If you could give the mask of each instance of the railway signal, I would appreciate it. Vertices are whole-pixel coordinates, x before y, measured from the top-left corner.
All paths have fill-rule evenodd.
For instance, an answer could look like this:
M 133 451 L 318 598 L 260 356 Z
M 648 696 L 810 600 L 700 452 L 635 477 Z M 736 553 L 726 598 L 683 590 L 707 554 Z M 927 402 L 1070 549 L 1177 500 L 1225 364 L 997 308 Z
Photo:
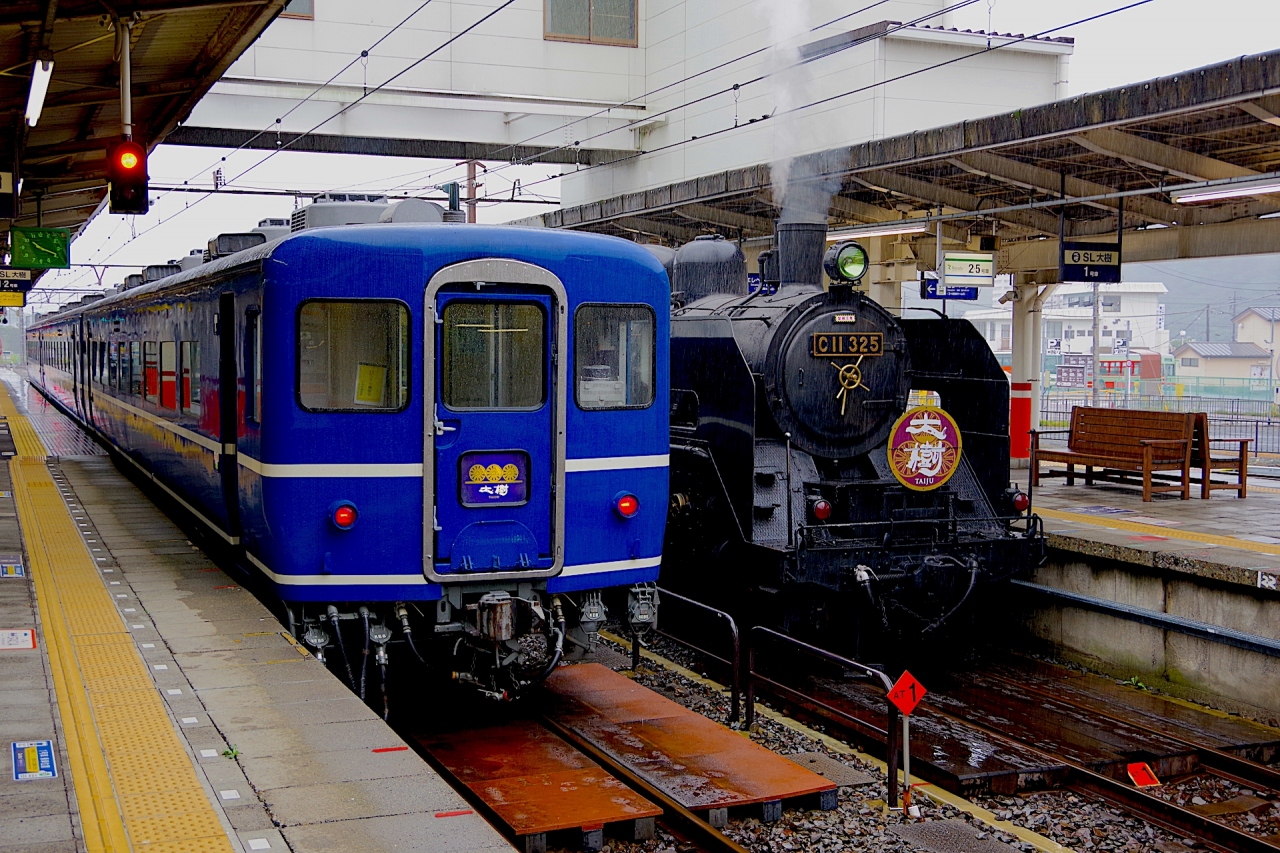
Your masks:
M 125 214 L 146 214 L 149 209 L 147 153 L 143 146 L 132 140 L 125 140 L 112 147 L 108 153 L 108 177 L 110 188 L 110 212 Z

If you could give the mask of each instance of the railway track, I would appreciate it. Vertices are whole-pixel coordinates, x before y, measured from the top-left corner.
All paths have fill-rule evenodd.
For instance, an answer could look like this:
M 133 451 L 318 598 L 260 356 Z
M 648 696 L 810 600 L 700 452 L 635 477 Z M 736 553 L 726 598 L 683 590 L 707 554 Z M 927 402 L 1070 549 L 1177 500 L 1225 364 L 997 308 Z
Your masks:
M 1189 709 L 1182 719 L 1160 720 L 1154 710 L 1147 714 L 1122 707 L 1104 695 L 1014 670 L 978 673 L 963 687 L 931 693 L 913 718 L 913 774 L 957 793 L 1012 792 L 1058 787 L 1103 801 L 1149 823 L 1221 853 L 1274 853 L 1280 849 L 1280 834 L 1266 835 L 1239 827 L 1232 819 L 1280 800 L 1280 772 L 1256 759 L 1276 756 L 1277 743 L 1258 742 L 1225 748 L 1222 737 L 1197 737 Z M 805 685 L 758 678 L 757 691 L 772 694 L 798 716 L 816 718 L 878 753 L 884 750 L 883 697 L 864 685 L 837 684 L 831 679 L 812 679 Z M 1205 777 L 1224 781 L 1250 792 L 1229 800 L 1189 806 L 1176 802 L 1177 787 L 1189 780 Z M 1130 764 L 1147 764 L 1161 769 L 1168 783 L 1141 789 L 1127 777 Z M 947 744 L 958 744 L 979 758 L 967 774 L 958 768 Z M 1082 735 L 1080 724 L 1094 726 L 1094 740 Z M 1043 709 L 1043 716 L 1019 712 L 1029 707 Z M 1107 755 L 1098 745 L 1106 744 L 1112 751 Z

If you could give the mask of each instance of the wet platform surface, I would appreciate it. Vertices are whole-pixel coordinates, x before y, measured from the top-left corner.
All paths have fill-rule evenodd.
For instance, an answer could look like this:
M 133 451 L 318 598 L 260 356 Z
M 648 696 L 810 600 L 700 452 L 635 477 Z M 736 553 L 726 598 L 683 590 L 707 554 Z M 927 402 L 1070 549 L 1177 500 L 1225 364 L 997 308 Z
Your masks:
M 546 682 L 551 717 L 618 760 L 689 809 L 701 811 L 781 801 L 835 791 L 835 784 L 783 757 L 751 742 L 748 738 L 695 713 L 601 665 L 592 663 L 559 668 Z
M 288 635 L 269 610 L 203 553 L 100 452 L 85 456 L 69 422 L 31 397 L 25 411 L 16 411 L 7 396 L 2 400 L 20 451 L 7 466 L 23 527 L 23 546 L 36 582 L 39 647 L 58 653 L 54 667 L 39 657 L 0 657 L 0 712 L 15 693 L 21 668 L 34 705 L 23 719 L 7 713 L 0 730 L 14 739 L 53 739 L 60 776 L 0 787 L 0 849 L 37 853 L 76 853 L 87 848 L 85 834 L 106 833 L 111 849 L 161 852 L 394 850 L 445 853 L 512 849 L 507 842 L 369 708 Z M 10 542 L 6 535 L 10 504 L 0 496 L 0 550 Z
M 1250 476 L 1248 498 L 1241 499 L 1230 491 L 1215 491 L 1208 500 L 1199 498 L 1199 487 L 1193 485 L 1193 499 L 1183 501 L 1175 494 L 1156 494 L 1150 503 L 1141 500 L 1141 486 L 1103 482 L 1085 485 L 1080 474 L 1073 486 L 1058 478 L 1043 480 L 1033 493 L 1033 510 L 1042 516 L 1051 546 L 1059 549 L 1265 589 L 1280 587 L 1280 480 Z M 1010 479 L 1026 490 L 1030 470 L 1011 469 Z M 1044 465 L 1041 470 L 1051 470 L 1056 466 Z
M 645 838 L 653 836 L 653 818 L 661 814 L 661 809 L 634 791 L 543 726 L 529 720 L 515 720 L 496 725 L 417 737 L 418 742 L 454 777 L 482 799 L 516 836 L 538 836 L 563 830 L 580 829 L 587 836 L 608 824 L 633 823 L 629 838 Z

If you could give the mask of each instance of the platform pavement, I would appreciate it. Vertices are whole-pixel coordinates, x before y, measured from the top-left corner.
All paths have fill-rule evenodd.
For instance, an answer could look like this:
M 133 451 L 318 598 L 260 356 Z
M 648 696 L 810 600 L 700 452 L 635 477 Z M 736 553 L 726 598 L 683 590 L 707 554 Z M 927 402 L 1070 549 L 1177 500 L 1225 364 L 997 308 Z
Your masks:
M 217 568 L 103 456 L 68 456 L 47 461 L 33 453 L 39 438 L 71 437 L 64 420 L 36 428 L 3 397 L 0 408 L 22 427 L 26 456 L 11 464 L 38 482 L 15 486 L 19 502 L 44 488 L 44 506 L 28 505 L 22 519 L 39 539 L 60 523 L 69 531 L 58 548 L 37 552 L 40 610 L 81 620 L 52 639 L 64 662 L 81 666 L 77 685 L 64 678 L 55 697 L 35 680 L 34 725 L 70 719 L 70 737 L 55 729 L 61 789 L 44 780 L 22 782 L 16 798 L 0 787 L 0 853 L 60 853 L 64 851 L 178 853 L 213 850 L 373 851 L 388 850 L 448 853 L 511 849 L 510 845 L 433 772 L 378 716 L 290 638 L 266 608 Z M 70 610 L 56 599 L 59 585 L 76 584 Z M 0 547 L 5 541 L 5 501 L 0 497 Z M 41 647 L 51 645 L 41 624 Z M 96 628 L 85 628 L 84 618 L 97 619 Z M 32 417 L 62 419 L 54 411 Z
M 1247 498 L 1239 499 L 1233 491 L 1215 491 L 1209 500 L 1199 498 L 1199 488 L 1193 484 L 1191 500 L 1182 500 L 1177 493 L 1155 493 L 1151 502 L 1142 502 L 1141 486 L 1099 482 L 1086 486 L 1078 473 L 1075 485 L 1067 485 L 1062 477 L 1044 479 L 1032 492 L 1033 510 L 1042 517 L 1051 548 L 1246 586 L 1276 589 L 1280 584 L 1280 488 L 1264 485 L 1271 481 L 1251 476 Z M 1028 486 L 1029 469 L 1012 468 L 1009 477 L 1025 491 Z

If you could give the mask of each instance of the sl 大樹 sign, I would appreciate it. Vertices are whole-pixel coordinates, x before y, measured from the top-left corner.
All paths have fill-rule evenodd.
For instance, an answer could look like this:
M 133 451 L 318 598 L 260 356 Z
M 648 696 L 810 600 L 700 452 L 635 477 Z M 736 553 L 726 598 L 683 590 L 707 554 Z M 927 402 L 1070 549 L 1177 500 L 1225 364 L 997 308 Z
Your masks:
M 1060 280 L 1064 282 L 1117 283 L 1121 282 L 1121 247 L 1119 243 L 1081 243 L 1063 241 L 1060 262 Z
M 10 230 L 10 265 L 15 268 L 32 269 L 65 269 L 70 267 L 69 245 L 70 241 L 70 228 L 29 228 L 13 226 Z
M 938 488 L 948 481 L 959 467 L 962 449 L 960 429 L 952 417 L 942 409 L 931 407 L 918 407 L 907 410 L 894 424 L 888 443 L 888 461 L 895 478 L 907 488 L 918 491 L 926 491 Z

